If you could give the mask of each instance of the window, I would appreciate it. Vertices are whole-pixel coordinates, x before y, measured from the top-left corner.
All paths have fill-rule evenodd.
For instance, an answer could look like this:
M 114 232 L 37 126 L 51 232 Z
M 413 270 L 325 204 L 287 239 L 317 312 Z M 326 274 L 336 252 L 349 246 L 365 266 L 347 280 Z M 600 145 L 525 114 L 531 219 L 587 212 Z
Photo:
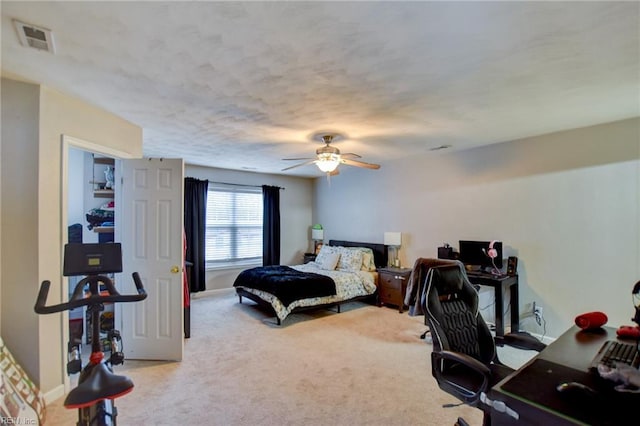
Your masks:
M 219 267 L 257 263 L 262 260 L 263 206 L 262 188 L 229 185 L 210 183 L 207 198 L 206 233 L 206 262 L 208 267 Z

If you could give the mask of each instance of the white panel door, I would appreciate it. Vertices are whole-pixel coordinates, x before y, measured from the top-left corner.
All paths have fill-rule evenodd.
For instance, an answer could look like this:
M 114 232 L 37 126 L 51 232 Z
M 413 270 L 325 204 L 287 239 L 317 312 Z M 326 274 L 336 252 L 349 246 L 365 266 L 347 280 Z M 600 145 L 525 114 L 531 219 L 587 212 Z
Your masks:
M 131 278 L 132 272 L 138 272 L 148 295 L 143 302 L 119 304 L 122 319 L 121 328 L 125 358 L 153 360 L 181 360 L 183 355 L 183 223 L 183 180 L 184 168 L 182 159 L 143 159 L 122 161 L 122 195 L 119 209 L 121 218 L 117 219 L 123 253 L 123 273 L 120 277 L 122 293 L 135 293 L 135 287 Z

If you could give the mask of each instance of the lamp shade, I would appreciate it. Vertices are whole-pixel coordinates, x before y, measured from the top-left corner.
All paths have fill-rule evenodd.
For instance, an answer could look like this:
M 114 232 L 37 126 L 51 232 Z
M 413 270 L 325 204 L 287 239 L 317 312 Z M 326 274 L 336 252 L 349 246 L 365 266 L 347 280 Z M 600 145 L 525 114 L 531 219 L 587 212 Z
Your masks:
M 325 154 L 320 154 L 318 160 L 316 160 L 316 164 L 322 172 L 329 173 L 333 171 L 337 168 L 340 163 L 340 155 L 331 153 L 323 153 Z
M 312 229 L 312 239 L 315 240 L 323 240 L 324 236 L 323 233 L 323 229 Z
M 385 232 L 384 235 L 384 244 L 388 246 L 401 246 L 401 233 L 399 232 Z

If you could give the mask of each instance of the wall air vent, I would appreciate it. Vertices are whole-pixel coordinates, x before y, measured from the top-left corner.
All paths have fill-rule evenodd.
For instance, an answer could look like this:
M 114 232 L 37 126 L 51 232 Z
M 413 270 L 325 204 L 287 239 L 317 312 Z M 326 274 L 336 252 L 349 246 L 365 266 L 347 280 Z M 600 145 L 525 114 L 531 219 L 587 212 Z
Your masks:
M 31 47 L 40 50 L 46 51 L 51 53 L 55 53 L 55 51 L 52 32 L 47 29 L 24 23 L 14 19 L 13 22 L 21 44 L 26 47 Z

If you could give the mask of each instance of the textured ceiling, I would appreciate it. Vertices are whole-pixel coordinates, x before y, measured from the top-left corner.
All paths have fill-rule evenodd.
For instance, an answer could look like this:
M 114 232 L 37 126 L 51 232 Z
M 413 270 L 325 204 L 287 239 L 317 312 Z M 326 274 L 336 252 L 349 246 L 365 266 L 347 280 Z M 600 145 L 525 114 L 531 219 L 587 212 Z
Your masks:
M 149 157 L 183 157 L 187 163 L 233 169 L 275 173 L 295 163 L 281 158 L 311 156 L 320 145 L 311 136 L 326 129 L 345 135 L 335 146 L 361 155 L 363 161 L 380 163 L 407 156 L 428 155 L 431 148 L 446 144 L 457 150 L 567 129 L 640 116 L 639 2 L 79 2 L 2 2 L 2 74 L 42 83 L 110 111 L 144 128 L 144 154 Z M 20 46 L 11 18 L 53 30 L 57 54 L 53 55 Z M 292 175 L 316 176 L 320 174 L 312 164 L 285 172 Z

